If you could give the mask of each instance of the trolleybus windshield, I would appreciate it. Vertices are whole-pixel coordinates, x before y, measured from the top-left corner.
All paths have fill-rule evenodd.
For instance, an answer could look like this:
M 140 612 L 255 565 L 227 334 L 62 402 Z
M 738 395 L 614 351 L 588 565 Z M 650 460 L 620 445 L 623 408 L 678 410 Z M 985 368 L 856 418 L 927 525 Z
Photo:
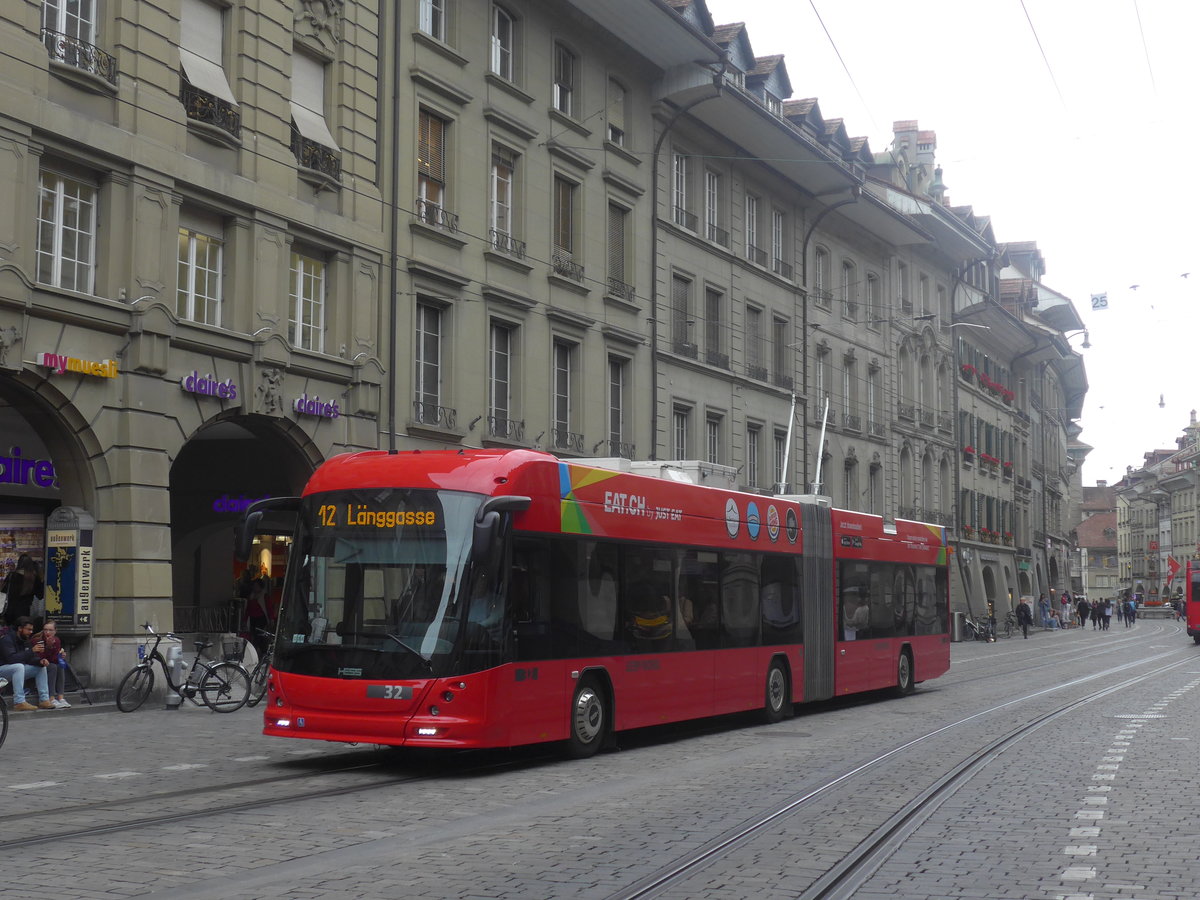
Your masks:
M 445 491 L 374 488 L 323 493 L 306 497 L 301 504 L 297 535 L 280 612 L 275 667 L 282 671 L 319 676 L 369 679 L 424 678 L 450 671 L 469 592 L 467 583 L 475 517 L 484 498 L 475 494 Z

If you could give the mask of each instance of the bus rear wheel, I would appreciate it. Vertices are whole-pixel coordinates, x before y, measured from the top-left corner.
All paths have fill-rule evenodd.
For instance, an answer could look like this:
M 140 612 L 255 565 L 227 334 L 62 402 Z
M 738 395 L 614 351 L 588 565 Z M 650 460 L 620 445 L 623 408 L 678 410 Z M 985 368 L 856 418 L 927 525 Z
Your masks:
M 572 702 L 570 721 L 570 733 L 567 745 L 567 753 L 570 757 L 579 759 L 591 757 L 598 751 L 603 741 L 608 723 L 608 712 L 605 698 L 594 678 L 585 678 L 580 681 Z
M 897 681 L 895 690 L 898 695 L 902 696 L 912 693 L 915 689 L 913 678 L 913 664 L 911 655 L 908 649 L 904 649 L 900 653 L 897 666 Z
M 789 700 L 789 694 L 787 674 L 782 663 L 777 659 L 772 661 L 767 673 L 765 687 L 765 698 L 763 712 L 763 718 L 767 724 L 773 724 L 782 720 Z

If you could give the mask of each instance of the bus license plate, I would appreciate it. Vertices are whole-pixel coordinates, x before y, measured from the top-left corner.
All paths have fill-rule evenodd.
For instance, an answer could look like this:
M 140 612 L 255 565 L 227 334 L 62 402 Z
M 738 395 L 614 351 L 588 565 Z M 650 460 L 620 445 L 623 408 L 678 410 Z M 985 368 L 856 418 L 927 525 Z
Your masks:
M 369 698 L 379 698 L 396 700 L 407 699 L 411 699 L 413 695 L 413 690 L 411 686 L 397 685 L 368 685 L 366 688 L 366 696 Z

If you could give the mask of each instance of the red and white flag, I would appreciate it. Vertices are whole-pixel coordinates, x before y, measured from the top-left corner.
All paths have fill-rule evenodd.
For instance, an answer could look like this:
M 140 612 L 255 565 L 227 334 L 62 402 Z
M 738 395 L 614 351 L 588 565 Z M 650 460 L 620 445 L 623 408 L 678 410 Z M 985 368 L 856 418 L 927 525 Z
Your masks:
M 1181 564 L 1172 556 L 1168 555 L 1166 563 L 1168 571 L 1168 575 L 1165 583 L 1169 586 L 1177 572 L 1181 569 Z

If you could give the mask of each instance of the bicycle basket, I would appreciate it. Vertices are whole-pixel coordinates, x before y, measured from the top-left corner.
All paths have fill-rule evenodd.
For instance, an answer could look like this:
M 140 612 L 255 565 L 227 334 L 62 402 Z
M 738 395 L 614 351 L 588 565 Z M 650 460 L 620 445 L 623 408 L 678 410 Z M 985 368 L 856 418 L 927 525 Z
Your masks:
M 246 640 L 239 637 L 226 637 L 222 639 L 222 655 L 224 660 L 234 662 L 242 662 L 244 657 Z

